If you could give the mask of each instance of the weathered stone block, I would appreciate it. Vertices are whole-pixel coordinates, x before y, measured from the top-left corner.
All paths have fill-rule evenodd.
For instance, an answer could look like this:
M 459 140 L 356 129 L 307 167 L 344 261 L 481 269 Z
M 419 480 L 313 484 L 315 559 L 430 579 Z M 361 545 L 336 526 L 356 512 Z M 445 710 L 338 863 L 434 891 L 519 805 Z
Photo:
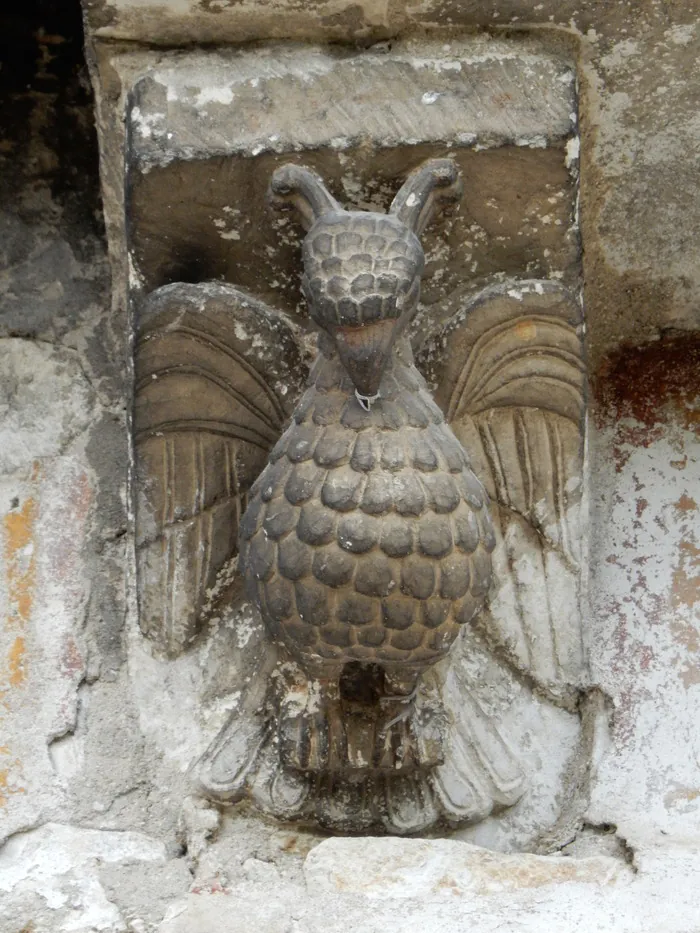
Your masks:
M 277 46 L 258 51 L 200 54 L 163 62 L 135 83 L 128 108 L 129 223 L 132 263 L 142 287 L 148 290 L 171 281 L 199 281 L 221 277 L 249 290 L 278 309 L 303 314 L 296 262 L 300 230 L 286 218 L 262 222 L 261 211 L 272 170 L 282 161 L 297 161 L 316 170 L 349 208 L 385 211 L 404 176 L 426 158 L 449 154 L 462 169 L 466 187 L 462 206 L 444 228 L 425 234 L 427 265 L 422 292 L 423 304 L 450 313 L 449 296 L 458 288 L 487 281 L 493 274 L 544 277 L 554 272 L 573 280 L 576 274 L 578 243 L 572 230 L 575 187 L 567 166 L 566 141 L 575 129 L 574 75 L 569 60 L 502 43 L 456 42 L 394 43 L 390 52 L 330 52 L 320 48 Z
M 309 894 L 314 895 L 335 893 L 359 894 L 372 899 L 403 898 L 476 897 L 553 885 L 586 884 L 603 886 L 629 883 L 633 875 L 630 869 L 618 859 L 602 856 L 579 859 L 544 857 L 535 855 L 494 853 L 466 843 L 447 840 L 407 840 L 366 838 L 362 839 L 329 839 L 316 846 L 305 859 L 304 872 Z

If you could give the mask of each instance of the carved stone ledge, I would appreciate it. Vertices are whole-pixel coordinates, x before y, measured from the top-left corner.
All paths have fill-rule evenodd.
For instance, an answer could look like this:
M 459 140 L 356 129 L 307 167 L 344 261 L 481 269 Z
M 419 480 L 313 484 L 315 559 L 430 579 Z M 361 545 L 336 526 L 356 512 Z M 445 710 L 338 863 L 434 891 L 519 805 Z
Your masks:
M 224 278 L 280 310 L 303 314 L 298 273 L 299 228 L 286 217 L 266 220 L 262 212 L 270 176 L 281 162 L 295 161 L 314 169 L 349 208 L 387 210 L 401 179 L 425 159 L 450 155 L 467 181 L 460 210 L 422 237 L 427 261 L 421 302 L 438 310 L 465 281 L 487 284 L 493 275 L 543 277 L 563 271 L 572 283 L 577 276 L 578 242 L 569 232 L 575 187 L 566 163 L 566 145 L 576 108 L 574 78 L 571 64 L 525 44 L 464 40 L 451 42 L 395 42 L 390 52 L 336 53 L 319 47 L 280 45 L 259 50 L 165 55 L 132 85 L 127 108 L 128 207 L 131 257 L 141 287 L 147 291 L 169 282 Z

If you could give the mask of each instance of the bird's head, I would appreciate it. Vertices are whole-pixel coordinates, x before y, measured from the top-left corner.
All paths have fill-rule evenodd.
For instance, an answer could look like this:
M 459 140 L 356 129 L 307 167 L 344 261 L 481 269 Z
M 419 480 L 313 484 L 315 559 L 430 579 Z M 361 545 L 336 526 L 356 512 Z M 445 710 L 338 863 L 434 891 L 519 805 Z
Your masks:
M 276 170 L 271 181 L 271 198 L 276 205 L 296 208 L 307 231 L 303 244 L 304 271 L 302 285 L 312 318 L 333 340 L 342 363 L 351 378 L 360 402 L 367 406 L 378 392 L 384 370 L 396 340 L 413 316 L 417 305 L 424 262 L 423 250 L 418 238 L 438 207 L 456 201 L 461 195 L 461 181 L 454 161 L 445 159 L 426 162 L 410 175 L 393 201 L 388 214 L 344 210 L 330 194 L 319 177 L 308 169 L 290 163 Z

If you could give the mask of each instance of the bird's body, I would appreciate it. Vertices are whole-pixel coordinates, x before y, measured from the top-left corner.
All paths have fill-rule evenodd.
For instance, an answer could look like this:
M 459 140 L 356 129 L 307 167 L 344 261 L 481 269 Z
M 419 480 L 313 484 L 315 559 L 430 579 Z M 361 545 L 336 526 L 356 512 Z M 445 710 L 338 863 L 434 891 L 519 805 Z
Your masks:
M 377 664 L 386 669 L 423 669 L 445 656 L 461 625 L 471 620 L 481 607 L 490 582 L 493 533 L 485 491 L 470 469 L 469 461 L 413 364 L 407 344 L 400 344 L 383 374 L 379 397 L 367 412 L 357 400 L 353 385 L 336 356 L 321 355 L 290 424 L 272 452 L 270 462 L 251 489 L 249 504 L 240 532 L 241 559 L 247 567 L 251 589 L 271 635 L 309 670 L 353 661 Z
M 310 385 L 251 492 L 239 535 L 239 565 L 269 633 L 300 666 L 306 682 L 284 688 L 279 705 L 280 754 L 287 765 L 301 771 L 406 770 L 432 767 L 442 759 L 438 722 L 417 724 L 413 712 L 420 673 L 446 655 L 458 632 L 482 607 L 491 579 L 491 552 L 495 543 L 485 491 L 471 470 L 467 455 L 455 437 L 415 367 L 405 332 L 417 307 L 424 256 L 418 236 L 439 202 L 454 201 L 461 187 L 454 163 L 439 160 L 425 164 L 406 181 L 387 214 L 343 210 L 312 171 L 291 165 L 280 168 L 272 179 L 273 197 L 297 207 L 308 230 L 302 249 L 304 268 L 302 285 L 312 319 L 319 327 L 319 357 L 310 377 Z

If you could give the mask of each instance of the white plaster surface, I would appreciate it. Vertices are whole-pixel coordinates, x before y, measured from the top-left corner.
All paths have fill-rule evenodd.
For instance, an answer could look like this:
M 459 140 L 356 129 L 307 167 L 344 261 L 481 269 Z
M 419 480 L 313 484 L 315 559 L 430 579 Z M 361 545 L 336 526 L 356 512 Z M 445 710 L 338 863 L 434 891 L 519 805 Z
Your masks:
M 146 862 L 163 859 L 166 853 L 163 844 L 140 834 L 131 832 L 111 832 L 47 823 L 40 828 L 16 835 L 0 850 L 0 892 L 12 892 L 14 896 L 31 895 L 40 898 L 53 914 L 53 923 L 64 931 L 114 931 L 125 928 L 118 907 L 109 901 L 99 881 L 99 864 L 127 861 Z
M 96 414 L 94 395 L 72 353 L 23 340 L 3 340 L 5 415 L 0 432 L 0 512 L 2 516 L 0 562 L 0 684 L 2 735 L 0 746 L 0 838 L 38 822 L 49 813 L 56 813 L 65 792 L 60 769 L 49 754 L 49 742 L 74 731 L 78 713 L 78 687 L 85 678 L 86 658 L 80 627 L 89 591 L 82 550 L 94 494 L 94 480 L 85 455 L 86 431 Z
M 592 498 L 599 536 L 592 551 L 594 561 L 592 591 L 594 611 L 588 631 L 592 677 L 612 700 L 610 734 L 604 726 L 598 740 L 601 754 L 594 768 L 589 816 L 593 823 L 615 822 L 620 832 L 633 846 L 651 838 L 658 842 L 700 838 L 700 708 L 700 571 L 698 559 L 700 448 L 695 432 L 674 424 L 660 424 L 651 429 L 630 421 L 606 430 L 597 440 L 601 480 Z M 619 469 L 603 474 L 601 460 L 607 461 L 613 449 Z M 625 428 L 638 443 L 619 439 Z M 637 441 L 642 430 L 644 445 Z

